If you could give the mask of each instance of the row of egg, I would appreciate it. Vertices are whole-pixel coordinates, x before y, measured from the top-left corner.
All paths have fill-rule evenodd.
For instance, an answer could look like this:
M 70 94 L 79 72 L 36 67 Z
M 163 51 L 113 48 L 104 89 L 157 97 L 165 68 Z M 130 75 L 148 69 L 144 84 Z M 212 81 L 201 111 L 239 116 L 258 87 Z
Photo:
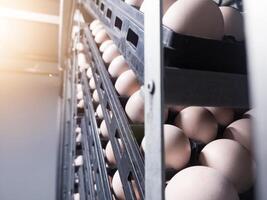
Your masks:
M 234 37 L 238 41 L 244 41 L 243 19 L 243 15 L 237 10 L 233 8 L 224 6 L 219 8 L 216 3 L 211 0 L 163 0 L 163 13 L 164 15 L 162 21 L 164 25 L 172 30 L 177 33 L 198 37 L 210 39 L 221 40 L 223 39 L 223 36 L 230 36 Z M 125 2 L 137 8 L 140 8 L 141 13 L 146 11 L 146 7 L 150 7 L 147 0 L 125 0 Z

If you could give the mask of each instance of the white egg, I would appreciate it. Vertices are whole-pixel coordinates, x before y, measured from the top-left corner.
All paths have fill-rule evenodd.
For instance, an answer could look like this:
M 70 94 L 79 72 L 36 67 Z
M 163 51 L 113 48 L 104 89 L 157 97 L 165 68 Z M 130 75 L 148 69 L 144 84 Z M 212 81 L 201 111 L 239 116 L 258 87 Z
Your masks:
M 102 30 L 104 30 L 104 26 L 101 24 L 99 25 L 98 25 L 93 29 L 92 30 L 92 35 L 95 37 L 98 32 Z
M 76 137 L 76 143 L 77 143 L 81 142 L 82 138 L 82 134 L 80 132 Z
M 96 86 L 94 78 L 92 77 L 89 82 L 89 85 L 90 89 L 94 90 L 95 88 L 96 90 Z
M 120 55 L 113 59 L 108 68 L 108 71 L 111 76 L 111 77 L 116 78 L 120 76 L 121 74 L 129 69 L 129 67 L 127 63 L 122 55 Z
M 113 44 L 115 43 L 111 40 L 107 40 L 105 41 L 100 45 L 99 50 L 102 54 L 108 46 L 112 44 Z
M 78 83 L 77 85 L 76 83 L 76 88 L 77 92 L 83 91 L 82 90 L 82 84 Z
M 199 158 L 200 164 L 206 166 L 211 167 L 217 170 L 224 175 L 227 179 L 231 181 L 239 193 L 242 193 L 250 189 L 253 184 L 254 180 L 254 176 L 253 172 L 254 166 L 250 155 L 248 151 L 242 146 L 237 142 L 232 140 L 226 139 L 221 139 L 210 142 L 212 143 L 207 144 L 201 152 Z
M 89 68 L 88 68 L 86 73 L 87 77 L 91 79 L 93 74 L 92 75 L 92 70 L 90 66 Z
M 113 150 L 110 140 L 107 144 L 105 149 L 106 155 L 107 160 L 109 165 L 112 166 L 116 166 L 116 160 Z M 121 139 L 118 139 L 118 143 L 120 147 L 121 151 L 124 151 L 124 147 L 122 143 Z
M 80 127 L 76 127 L 75 132 L 77 134 L 81 133 L 81 128 Z
M 83 97 L 83 93 L 84 92 L 81 91 L 77 92 L 76 98 L 79 100 L 81 100 Z
M 96 110 L 97 116 L 100 118 L 98 119 L 103 119 L 104 118 L 103 111 L 101 107 L 101 105 L 98 105 L 97 109 Z
M 119 51 L 116 45 L 114 44 L 112 44 L 108 46 L 103 53 L 102 57 L 105 63 L 111 63 L 111 61 L 115 58 L 120 55 Z
M 97 90 L 95 89 L 93 93 L 93 98 L 94 102 L 99 103 L 99 96 Z
M 76 50 L 82 52 L 80 51 L 84 51 L 84 45 L 80 42 L 79 41 L 76 45 Z
M 79 156 L 75 158 L 74 163 L 75 166 L 82 166 L 83 164 L 83 157 L 84 156 L 80 155 Z
M 100 125 L 100 131 L 103 137 L 103 138 L 108 139 L 109 139 L 109 135 L 108 130 L 106 125 L 105 120 L 103 120 Z
M 98 25 L 103 23 L 99 20 L 95 20 L 89 24 L 91 25 L 89 27 L 91 31 L 93 29 Z
M 183 170 L 176 174 L 169 182 L 165 190 L 165 199 L 168 200 L 228 200 L 239 200 L 237 192 L 231 183 L 218 171 L 214 169 L 208 167 L 198 166 L 193 166 L 195 167 L 190 167 Z
M 118 77 L 118 78 L 115 84 L 115 88 L 118 93 L 122 96 L 126 96 L 128 97 L 132 95 L 135 92 L 140 89 L 140 85 L 134 72 L 132 71 L 134 70 L 128 70 L 124 72 Z
M 84 108 L 84 100 L 83 99 L 79 100 L 79 101 L 77 105 L 78 108 Z
M 211 0 L 178 0 L 170 6 L 166 12 L 163 17 L 163 24 L 175 32 L 182 34 L 187 35 L 204 38 L 219 40 L 223 39 L 224 31 L 224 26 L 223 17 L 221 12 L 218 6 Z
M 97 33 L 94 39 L 97 44 L 100 44 L 109 39 L 109 37 L 105 29 L 103 29 L 98 32 Z

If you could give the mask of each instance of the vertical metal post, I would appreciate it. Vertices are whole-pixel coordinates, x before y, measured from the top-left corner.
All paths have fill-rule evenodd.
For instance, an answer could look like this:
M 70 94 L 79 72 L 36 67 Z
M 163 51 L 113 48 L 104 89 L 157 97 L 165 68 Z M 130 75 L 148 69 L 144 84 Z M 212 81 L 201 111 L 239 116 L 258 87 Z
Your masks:
M 144 86 L 145 96 L 145 135 L 146 139 L 145 160 L 145 194 L 146 200 L 164 200 L 164 183 L 165 179 L 164 164 L 164 151 L 163 146 L 164 142 L 163 135 L 163 124 L 162 126 L 163 118 L 163 101 L 162 78 L 163 74 L 162 49 L 162 32 L 161 28 L 162 14 L 162 0 L 147 0 L 146 3 L 144 25 L 145 47 L 145 82 Z
M 267 15 L 266 11 L 267 5 L 267 1 L 258 1 L 244 0 L 245 12 L 246 38 L 249 68 L 248 67 L 251 93 L 251 101 L 252 105 L 255 109 L 255 117 L 253 125 L 254 133 L 253 133 L 255 156 L 257 165 L 256 166 L 257 181 L 256 184 L 256 200 L 265 200 L 267 197 L 267 177 L 266 173 L 267 165 L 267 147 L 266 143 L 267 137 L 267 88 L 266 90 L 267 82 L 267 58 L 266 54 L 267 48 L 267 42 L 266 38 L 267 34 Z

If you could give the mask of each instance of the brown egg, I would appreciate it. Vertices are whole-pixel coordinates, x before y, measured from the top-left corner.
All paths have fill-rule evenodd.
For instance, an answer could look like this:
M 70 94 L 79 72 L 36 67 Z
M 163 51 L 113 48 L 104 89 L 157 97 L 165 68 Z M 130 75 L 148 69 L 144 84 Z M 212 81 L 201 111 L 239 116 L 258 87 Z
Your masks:
M 178 0 L 163 0 L 163 14 L 167 11 L 170 6 Z M 147 3 L 146 4 L 147 0 L 143 0 L 145 1 L 143 2 L 140 8 L 140 11 L 144 13 L 145 12 L 145 8 Z
M 224 134 L 224 138 L 231 139 L 232 139 L 238 142 L 242 145 L 249 150 L 253 150 L 251 148 L 252 129 L 251 124 L 251 119 L 241 119 L 232 123 L 225 129 Z
M 103 53 L 102 57 L 105 63 L 109 63 L 115 58 L 120 55 L 119 51 L 116 45 L 114 44 L 112 44 L 108 46 Z
M 94 102 L 98 103 L 99 101 L 99 96 L 97 90 L 95 89 L 93 93 L 93 98 Z
M 110 39 L 105 29 L 103 29 L 98 32 L 97 33 L 94 39 L 97 44 L 100 44 L 109 39 Z
M 131 121 L 134 123 L 143 123 L 144 121 L 144 100 L 143 91 L 142 93 L 140 89 L 133 94 L 131 96 L 128 100 L 126 104 L 125 109 L 126 113 Z
M 219 40 L 223 39 L 224 31 L 224 24 L 222 14 L 220 10 L 216 4 L 211 0 L 179 0 L 172 4 L 164 15 L 163 18 L 163 24 L 175 32 L 182 34 L 187 35 L 204 38 Z
M 116 161 L 112 146 L 110 141 L 109 141 L 106 146 L 105 150 L 106 154 L 106 156 L 108 163 L 110 166 L 114 166 L 116 165 Z M 122 151 L 124 150 L 124 147 L 122 143 L 121 139 L 118 139 L 119 144 Z
M 129 68 L 129 67 L 124 58 L 122 55 L 120 55 L 113 59 L 108 68 L 108 71 L 111 76 L 111 77 L 115 78 L 119 77 L 122 73 L 130 69 Z
M 220 7 L 220 9 L 222 13 L 224 21 L 224 34 L 228 36 L 232 36 L 238 41 L 243 41 L 244 39 L 244 23 L 243 16 L 237 9 L 230 7 L 222 6 L 224 7 Z
M 104 26 L 101 24 L 97 25 L 93 30 L 92 28 L 92 35 L 95 37 L 98 32 L 104 29 Z
M 165 199 L 168 200 L 239 200 L 237 192 L 233 186 L 221 173 L 214 169 L 208 167 L 198 166 L 193 166 L 195 167 L 190 167 L 183 170 L 176 174 L 169 182 L 165 190 Z
M 89 67 L 87 70 L 86 74 L 89 79 L 93 78 L 92 77 L 92 69 Z
M 191 153 L 191 149 L 189 139 L 183 134 L 182 130 L 175 126 L 167 124 L 164 124 L 164 139 L 165 159 L 165 164 L 166 168 L 172 169 L 179 170 L 186 166 L 190 159 Z M 141 145 L 145 153 L 145 136 L 144 138 Z
M 212 142 L 205 146 L 203 150 L 201 151 L 199 159 L 201 165 L 208 166 L 213 168 L 221 172 L 227 179 L 231 181 L 239 193 L 242 193 L 248 190 L 252 186 L 254 178 L 253 173 L 253 164 L 249 152 L 242 146 L 237 142 L 232 140 L 226 139 L 220 139 Z
M 103 109 L 102 111 L 101 105 L 98 105 L 97 110 L 96 108 L 96 113 L 99 118 L 99 119 L 103 119 L 104 118 L 103 113 Z
M 96 86 L 94 78 L 92 77 L 89 82 L 89 85 L 90 89 L 94 90 L 95 88 L 96 90 Z
M 217 123 L 213 115 L 206 109 L 202 107 L 191 106 L 184 109 L 178 114 L 175 120 L 175 124 L 179 127 L 182 128 L 186 136 L 192 139 L 203 143 L 207 143 L 215 139 L 217 135 L 218 124 Z
M 135 92 L 140 89 L 140 85 L 134 72 L 132 71 L 134 70 L 128 70 L 124 72 L 118 77 L 118 78 L 115 84 L 115 88 L 118 93 L 122 96 L 126 96 L 128 97 L 132 95 Z
M 106 125 L 105 120 L 103 120 L 100 125 L 100 131 L 103 137 L 103 138 L 108 139 L 109 139 L 109 135 L 108 130 Z
M 103 23 L 99 20 L 95 20 L 91 22 L 89 27 L 91 31 L 93 29 L 98 25 Z
M 107 40 L 105 41 L 100 45 L 99 50 L 102 54 L 104 51 L 109 45 L 113 44 L 115 43 L 111 40 Z
M 119 173 L 120 172 L 116 171 L 113 177 L 112 182 L 112 187 L 115 194 L 118 200 L 124 200 L 126 199 L 125 196 L 121 180 L 119 174 Z M 136 200 L 140 200 L 141 199 L 139 194 L 138 191 L 137 187 L 134 180 L 132 180 L 131 183 L 132 186 L 135 194 Z
M 220 125 L 225 126 L 229 125 L 230 123 L 234 121 L 234 110 L 229 108 L 215 107 L 204 107 L 207 109 L 212 113 L 217 121 Z
M 125 3 L 132 5 L 130 6 L 140 7 L 142 5 L 143 1 L 144 0 L 125 0 Z

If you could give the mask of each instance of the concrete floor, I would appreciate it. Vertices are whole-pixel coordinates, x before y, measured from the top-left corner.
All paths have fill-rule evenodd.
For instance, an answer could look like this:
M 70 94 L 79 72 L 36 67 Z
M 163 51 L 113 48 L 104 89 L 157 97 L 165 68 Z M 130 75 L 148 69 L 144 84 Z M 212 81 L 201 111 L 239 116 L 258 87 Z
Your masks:
M 59 90 L 59 77 L 50 77 L 43 75 L 21 74 L 0 72 L 0 200 L 56 200 L 57 165 L 59 145 L 59 109 L 60 105 Z

